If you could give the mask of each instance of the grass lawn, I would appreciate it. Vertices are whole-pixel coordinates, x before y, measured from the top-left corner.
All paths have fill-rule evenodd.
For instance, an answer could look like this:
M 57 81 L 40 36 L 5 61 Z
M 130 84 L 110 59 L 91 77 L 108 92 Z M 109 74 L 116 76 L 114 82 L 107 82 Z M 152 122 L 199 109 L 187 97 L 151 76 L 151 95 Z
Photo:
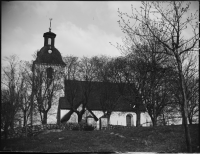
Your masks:
M 163 152 L 167 153 L 172 152 L 187 152 L 186 149 L 184 130 L 183 126 L 179 125 L 177 126 L 170 126 L 146 127 L 136 127 L 129 129 L 112 130 L 96 131 L 70 131 L 64 130 L 61 132 L 52 132 L 45 134 L 40 134 L 35 137 L 29 138 L 21 138 L 15 139 L 1 140 L 1 150 L 18 151 L 46 152 Z M 193 152 L 199 152 L 199 125 L 191 125 L 189 127 L 191 134 L 193 148 Z

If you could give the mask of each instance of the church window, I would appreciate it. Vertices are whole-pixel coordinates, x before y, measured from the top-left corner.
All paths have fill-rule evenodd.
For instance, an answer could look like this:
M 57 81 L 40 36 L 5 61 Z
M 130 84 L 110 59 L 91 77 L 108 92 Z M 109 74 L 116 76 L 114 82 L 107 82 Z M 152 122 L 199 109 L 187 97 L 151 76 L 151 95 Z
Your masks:
M 48 38 L 48 45 L 51 45 L 51 38 Z

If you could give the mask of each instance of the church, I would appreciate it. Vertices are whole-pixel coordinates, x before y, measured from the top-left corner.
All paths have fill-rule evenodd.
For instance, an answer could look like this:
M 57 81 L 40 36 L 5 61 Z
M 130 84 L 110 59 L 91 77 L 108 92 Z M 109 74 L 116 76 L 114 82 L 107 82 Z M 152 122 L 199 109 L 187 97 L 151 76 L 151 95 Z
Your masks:
M 89 117 L 93 120 L 92 124 L 98 127 L 99 123 L 99 119 L 103 116 L 108 116 L 109 124 L 115 125 L 132 126 L 149 126 L 151 121 L 149 116 L 145 109 L 144 105 L 140 104 L 134 103 L 125 99 L 119 92 L 118 88 L 118 84 L 112 83 L 104 83 L 91 81 L 91 82 L 86 81 L 68 80 L 64 79 L 64 97 L 60 97 L 58 104 L 57 113 L 57 124 L 70 122 L 75 123 L 80 122 L 80 120 L 86 121 Z M 33 62 L 36 64 L 44 64 L 50 67 L 53 65 L 58 65 L 64 67 L 66 67 L 65 63 L 63 62 L 62 57 L 59 51 L 55 47 L 55 40 L 56 34 L 52 32 L 50 27 L 48 32 L 44 33 L 43 38 L 44 36 L 44 45 L 37 54 L 37 59 Z M 47 69 L 47 76 L 51 78 L 51 73 L 48 73 L 54 71 Z M 51 28 L 51 21 L 50 26 Z
M 150 126 L 150 119 L 149 115 L 145 111 L 145 107 L 142 105 L 136 105 L 128 100 L 118 93 L 118 84 L 114 83 L 108 83 L 96 82 L 92 81 L 90 82 L 86 81 L 68 80 L 64 80 L 65 88 L 65 97 L 60 97 L 59 102 L 57 116 L 57 124 L 68 122 L 75 123 L 79 122 L 79 118 L 77 113 L 80 113 L 85 107 L 84 113 L 81 117 L 81 120 L 87 121 L 88 117 L 93 118 L 91 123 L 98 128 L 100 127 L 99 121 L 101 117 L 110 114 L 108 117 L 109 119 L 109 124 L 113 125 L 132 126 L 137 126 L 136 121 L 139 120 L 139 126 Z M 87 102 L 83 96 L 87 90 Z M 136 114 L 138 110 L 139 110 L 139 114 Z M 88 93 L 88 88 L 90 90 Z

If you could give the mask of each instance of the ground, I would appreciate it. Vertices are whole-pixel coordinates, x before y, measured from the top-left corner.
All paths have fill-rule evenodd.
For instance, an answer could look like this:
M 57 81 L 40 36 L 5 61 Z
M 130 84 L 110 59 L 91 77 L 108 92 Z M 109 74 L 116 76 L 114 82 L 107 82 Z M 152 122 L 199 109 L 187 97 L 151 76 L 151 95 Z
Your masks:
M 184 129 L 182 125 L 173 126 L 143 127 L 136 127 L 128 129 L 113 130 L 91 131 L 70 131 L 64 130 L 60 132 L 53 131 L 49 132 L 45 132 L 35 137 L 1 140 L 1 150 L 12 151 L 21 151 L 44 152 L 119 152 L 117 153 L 126 152 L 163 152 L 167 153 L 172 152 L 187 152 L 184 133 Z M 199 125 L 190 125 L 189 128 L 191 133 L 193 152 L 199 152 Z

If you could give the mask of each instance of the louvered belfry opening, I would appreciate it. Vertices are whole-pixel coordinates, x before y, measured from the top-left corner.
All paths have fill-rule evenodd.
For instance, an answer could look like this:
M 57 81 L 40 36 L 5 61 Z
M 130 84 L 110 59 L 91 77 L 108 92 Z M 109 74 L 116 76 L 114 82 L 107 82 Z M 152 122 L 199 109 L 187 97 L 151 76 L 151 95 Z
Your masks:
M 47 74 L 47 78 L 50 79 L 54 78 L 53 77 L 53 69 L 54 68 L 50 67 L 46 69 Z

